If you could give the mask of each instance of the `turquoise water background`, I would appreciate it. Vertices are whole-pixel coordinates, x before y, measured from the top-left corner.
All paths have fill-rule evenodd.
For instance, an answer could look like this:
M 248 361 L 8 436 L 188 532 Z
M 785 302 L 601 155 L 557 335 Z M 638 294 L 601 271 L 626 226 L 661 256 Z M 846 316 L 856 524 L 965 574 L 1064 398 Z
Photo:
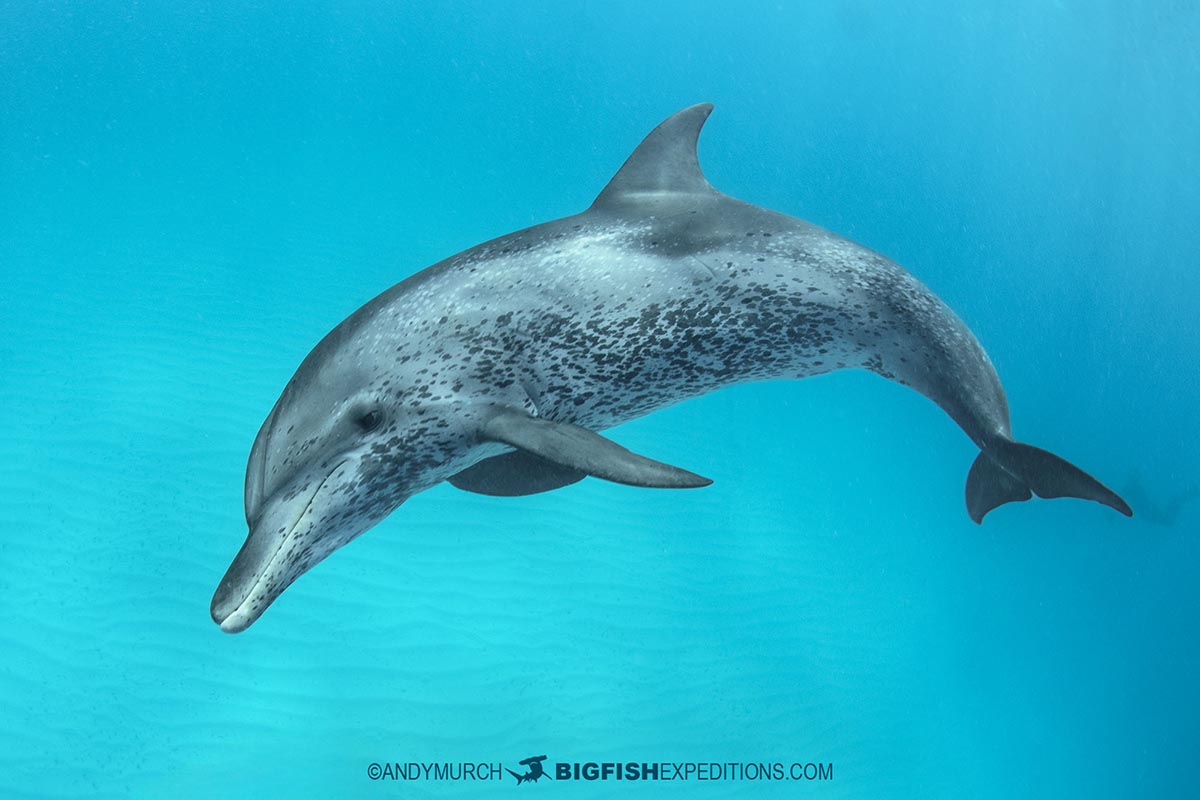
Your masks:
M 1200 313 L 1200 9 L 1191 2 L 833 3 L 70 3 L 11 0 L 0 7 L 0 797 L 215 797 L 467 796 L 515 791 L 505 784 L 371 782 L 368 763 L 400 761 L 639 760 L 833 762 L 834 780 L 801 784 L 537 784 L 519 792 L 582 796 L 1200 797 L 1199 505 L 1171 502 L 1197 485 Z M 940 410 L 912 392 L 864 373 L 734 387 L 613 430 L 622 444 L 716 479 L 701 492 L 651 492 L 590 480 L 548 495 L 498 500 L 436 487 L 300 579 L 249 632 L 225 636 L 208 618 L 209 597 L 243 538 L 242 473 L 256 430 L 303 355 L 349 312 L 406 275 L 484 239 L 585 208 L 641 137 L 670 112 L 702 100 L 717 104 L 700 143 L 701 164 L 718 189 L 847 234 L 904 264 L 959 312 L 988 349 L 1007 388 L 1018 437 L 1068 457 L 1127 495 L 1136 518 L 1070 499 L 1005 506 L 976 528 L 963 510 L 963 483 L 976 449 Z

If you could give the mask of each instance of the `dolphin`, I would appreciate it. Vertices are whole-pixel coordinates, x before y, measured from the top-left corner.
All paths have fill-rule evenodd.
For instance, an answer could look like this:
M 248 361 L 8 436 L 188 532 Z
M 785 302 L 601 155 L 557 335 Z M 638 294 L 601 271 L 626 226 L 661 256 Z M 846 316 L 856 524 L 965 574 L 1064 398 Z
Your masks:
M 244 631 L 301 574 L 385 518 L 408 498 L 445 481 L 464 491 L 503 496 L 525 495 L 564 487 L 589 476 L 640 487 L 693 488 L 712 483 L 696 473 L 630 452 L 598 432 L 720 387 L 754 380 L 802 377 L 861 367 L 912 388 L 937 403 L 981 450 L 966 476 L 966 507 L 976 524 L 995 507 L 1032 497 L 1090 499 L 1130 516 L 1130 507 L 1111 489 L 1056 455 L 1012 439 L 1007 399 L 987 354 L 965 324 L 921 282 L 880 254 L 807 222 L 734 199 L 712 188 L 700 169 L 695 145 L 713 106 L 699 103 L 670 116 L 644 139 L 586 211 L 487 241 L 412 275 L 359 308 L 321 340 L 299 366 L 262 425 L 251 450 L 245 480 L 245 516 L 250 532 L 214 594 L 210 614 L 225 632 Z

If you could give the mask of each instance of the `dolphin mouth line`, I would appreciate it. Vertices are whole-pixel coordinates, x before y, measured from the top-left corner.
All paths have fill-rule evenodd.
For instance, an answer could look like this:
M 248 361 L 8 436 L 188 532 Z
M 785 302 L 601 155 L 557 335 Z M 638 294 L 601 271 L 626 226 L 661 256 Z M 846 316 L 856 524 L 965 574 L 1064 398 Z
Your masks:
M 230 621 L 238 617 L 244 607 L 254 596 L 276 562 L 283 547 L 291 536 L 299 523 L 311 509 L 316 498 L 320 492 L 338 470 L 352 459 L 345 458 L 334 466 L 313 491 L 302 510 L 290 524 L 285 532 L 281 537 L 278 545 L 266 561 L 261 573 L 257 575 L 246 594 L 235 608 L 218 623 L 222 631 L 229 633 L 237 633 L 249 625 L 229 625 Z

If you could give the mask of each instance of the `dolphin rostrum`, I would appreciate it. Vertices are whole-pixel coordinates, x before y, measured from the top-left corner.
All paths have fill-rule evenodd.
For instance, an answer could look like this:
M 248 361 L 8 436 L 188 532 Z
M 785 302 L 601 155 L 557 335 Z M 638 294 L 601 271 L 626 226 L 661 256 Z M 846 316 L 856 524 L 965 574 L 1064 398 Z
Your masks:
M 252 624 L 297 577 L 390 514 L 408 498 L 445 480 L 462 490 L 509 497 L 552 490 L 592 476 L 637 487 L 682 488 L 706 486 L 708 478 L 631 452 L 597 433 L 666 406 L 735 383 L 774 378 L 799 378 L 845 368 L 864 368 L 913 388 L 941 406 L 981 450 L 967 474 L 966 506 L 975 523 L 999 505 L 1038 496 L 1092 499 L 1129 516 L 1131 509 L 1118 495 L 1075 466 L 1048 452 L 1012 439 L 1006 397 L 988 356 L 963 322 L 923 284 L 882 255 L 806 222 L 728 197 L 710 186 L 697 162 L 696 142 L 713 106 L 702 103 L 675 113 L 649 134 L 585 212 L 485 242 L 413 275 L 369 302 L 332 330 L 302 362 L 261 427 L 250 454 L 245 483 L 245 514 L 250 533 L 215 592 L 210 613 L 225 632 L 238 632 Z

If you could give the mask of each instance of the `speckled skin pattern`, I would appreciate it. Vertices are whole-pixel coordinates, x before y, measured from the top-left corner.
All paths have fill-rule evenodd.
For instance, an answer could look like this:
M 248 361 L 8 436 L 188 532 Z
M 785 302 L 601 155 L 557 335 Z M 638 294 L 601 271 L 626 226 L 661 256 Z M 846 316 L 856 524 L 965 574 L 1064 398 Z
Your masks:
M 405 499 L 486 458 L 512 449 L 479 439 L 480 420 L 496 405 L 522 408 L 534 415 L 599 431 L 730 384 L 773 378 L 799 378 L 845 368 L 865 368 L 914 388 L 940 404 L 983 450 L 994 436 L 1009 436 L 1005 396 L 987 356 L 964 324 L 920 282 L 881 255 L 796 218 L 752 206 L 703 187 L 696 191 L 642 192 L 606 201 L 581 214 L 510 234 L 460 253 L 399 283 L 354 313 L 315 347 L 288 384 L 256 440 L 247 473 L 246 516 L 252 532 L 214 598 L 213 616 L 227 632 L 246 628 L 297 576 L 395 510 Z

